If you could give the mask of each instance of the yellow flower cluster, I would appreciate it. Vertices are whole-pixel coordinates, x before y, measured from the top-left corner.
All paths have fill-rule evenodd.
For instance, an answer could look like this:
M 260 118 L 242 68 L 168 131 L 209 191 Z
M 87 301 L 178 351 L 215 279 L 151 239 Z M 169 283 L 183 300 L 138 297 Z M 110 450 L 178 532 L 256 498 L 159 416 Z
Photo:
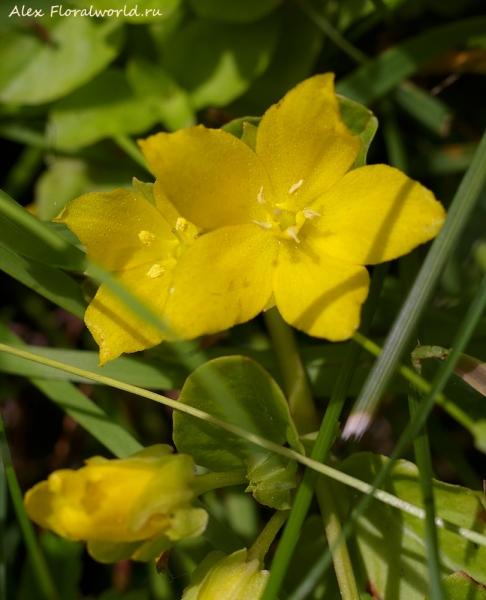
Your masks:
M 88 194 L 68 204 L 57 220 L 66 223 L 86 247 L 89 258 L 116 274 L 117 279 L 166 321 L 176 336 L 188 339 L 223 330 L 252 318 L 267 307 L 276 305 L 286 322 L 314 336 L 334 341 L 349 339 L 359 325 L 361 306 L 368 294 L 369 278 L 366 266 L 394 259 L 436 236 L 444 220 L 444 209 L 431 192 L 396 169 L 381 164 L 352 169 L 362 142 L 345 127 L 334 90 L 333 74 L 320 74 L 301 83 L 265 113 L 257 129 L 249 127 L 241 140 L 226 132 L 197 126 L 169 134 L 162 132 L 139 143 L 156 180 L 152 198 L 126 190 Z M 103 284 L 86 312 L 86 323 L 99 345 L 101 364 L 126 352 L 133 352 L 159 344 L 168 334 L 136 316 Z
M 205 529 L 208 517 L 206 511 L 190 506 L 195 495 L 191 486 L 195 477 L 195 467 L 192 457 L 182 454 L 172 455 L 172 447 L 160 444 L 143 450 L 125 459 L 110 460 L 100 457 L 94 457 L 87 460 L 86 465 L 78 470 L 65 469 L 56 471 L 25 494 L 25 507 L 30 518 L 41 526 L 69 539 L 86 541 L 91 555 L 100 562 L 113 562 L 130 557 L 136 560 L 148 560 L 155 557 L 181 539 L 200 535 Z

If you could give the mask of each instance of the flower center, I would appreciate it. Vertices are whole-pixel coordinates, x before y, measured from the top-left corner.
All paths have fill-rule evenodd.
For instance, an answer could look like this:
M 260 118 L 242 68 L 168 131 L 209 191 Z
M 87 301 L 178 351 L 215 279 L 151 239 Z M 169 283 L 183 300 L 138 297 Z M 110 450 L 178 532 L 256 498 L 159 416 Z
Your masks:
M 291 196 L 302 186 L 304 180 L 301 180 L 291 186 L 288 192 L 289 197 L 284 202 L 278 203 L 274 206 L 269 205 L 265 198 L 263 186 L 261 187 L 257 196 L 257 200 L 259 204 L 264 204 L 267 212 L 267 220 L 262 222 L 258 221 L 252 221 L 257 225 L 268 231 L 277 237 L 288 240 L 293 239 L 296 243 L 300 243 L 298 236 L 299 232 L 306 220 L 321 216 L 320 214 L 310 209 L 306 209 L 300 210 Z

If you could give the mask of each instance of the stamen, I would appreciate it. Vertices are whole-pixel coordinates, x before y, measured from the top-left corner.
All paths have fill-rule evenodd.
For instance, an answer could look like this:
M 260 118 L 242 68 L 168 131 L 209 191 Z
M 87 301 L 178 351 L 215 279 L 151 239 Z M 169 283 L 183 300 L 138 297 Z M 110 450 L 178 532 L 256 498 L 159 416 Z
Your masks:
M 292 194 L 300 188 L 303 183 L 303 182 L 302 178 L 300 181 L 291 186 L 288 193 L 291 194 Z
M 292 237 L 297 243 L 300 243 L 300 241 L 298 237 L 297 236 L 297 232 L 295 228 L 296 227 L 289 227 L 288 229 L 287 227 L 286 233 Z
M 165 270 L 162 266 L 158 264 L 154 264 L 149 270 L 146 274 L 149 277 L 153 279 L 153 278 L 157 278 L 164 274 Z
M 138 234 L 139 240 L 140 238 L 141 243 L 147 246 L 151 246 L 152 243 L 155 238 L 155 235 L 148 231 L 142 230 L 144 231 L 139 232 Z
M 311 219 L 314 217 L 321 217 L 322 215 L 310 209 L 306 209 L 302 211 L 304 212 L 303 213 L 305 217 L 306 218 Z
M 262 186 L 257 196 L 257 199 L 260 204 L 264 204 L 265 202 L 265 200 L 263 190 L 263 186 Z
M 183 232 L 187 230 L 188 226 L 188 222 L 185 218 L 179 217 L 176 222 L 176 226 L 175 227 L 176 231 L 181 232 Z
M 253 224 L 254 223 L 260 226 L 265 229 L 270 229 L 272 226 L 273 225 L 269 222 L 259 222 L 255 220 L 253 220 Z

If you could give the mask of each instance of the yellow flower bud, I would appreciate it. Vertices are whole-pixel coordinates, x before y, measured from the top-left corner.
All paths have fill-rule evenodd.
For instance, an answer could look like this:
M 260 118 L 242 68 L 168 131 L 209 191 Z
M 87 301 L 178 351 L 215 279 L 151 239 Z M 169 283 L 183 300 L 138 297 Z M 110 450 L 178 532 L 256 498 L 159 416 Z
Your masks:
M 182 600 L 258 600 L 262 595 L 270 573 L 262 569 L 262 564 L 258 558 L 249 561 L 247 549 L 241 549 L 228 556 L 219 551 L 211 552 L 193 573 L 190 584 L 184 591 Z
M 195 494 L 190 485 L 195 477 L 193 459 L 188 455 L 181 454 L 173 455 L 171 446 L 161 444 L 153 446 L 124 459 L 109 460 L 101 457 L 94 457 L 87 460 L 85 466 L 78 470 L 60 470 L 51 474 L 46 481 L 41 482 L 28 491 L 25 496 L 26 510 L 31 519 L 41 526 L 69 539 L 88 541 L 88 549 L 95 558 L 103 562 L 111 562 L 127 557 L 143 560 L 147 560 L 159 554 L 181 538 L 196 536 L 204 531 L 207 521 L 207 512 L 190 506 Z

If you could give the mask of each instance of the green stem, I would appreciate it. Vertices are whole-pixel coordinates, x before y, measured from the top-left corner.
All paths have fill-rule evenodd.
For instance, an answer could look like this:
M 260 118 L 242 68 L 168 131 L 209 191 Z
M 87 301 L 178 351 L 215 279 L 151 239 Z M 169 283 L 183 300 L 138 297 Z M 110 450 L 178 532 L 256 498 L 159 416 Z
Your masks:
M 318 419 L 304 366 L 303 366 L 293 330 L 282 318 L 276 307 L 264 312 L 264 317 L 280 367 L 292 417 L 300 434 L 308 433 L 316 430 L 318 426 Z
M 39 586 L 42 597 L 46 600 L 60 600 L 59 596 L 45 559 L 39 547 L 33 526 L 27 515 L 24 507 L 22 493 L 12 463 L 2 420 L 0 416 L 0 457 L 3 461 L 5 475 L 13 505 L 22 534 L 29 556 L 33 569 L 34 575 Z
M 201 495 L 211 490 L 234 485 L 247 484 L 248 480 L 246 476 L 246 471 L 232 471 L 228 472 L 224 472 L 210 473 L 196 477 L 191 486 L 195 493 L 196 497 Z
M 315 470 L 307 469 L 297 492 L 289 521 L 286 526 L 272 564 L 271 575 L 263 596 L 261 600 L 274 600 L 277 596 L 279 589 L 289 565 L 312 499 L 318 476 Z M 350 344 L 319 431 L 311 456 L 313 460 L 323 463 L 337 435 L 337 426 L 350 384 L 357 366 L 361 350 L 358 344 Z M 388 269 L 388 265 L 380 265 L 375 268 L 371 282 L 369 297 L 363 309 L 361 327 L 366 333 L 371 324 L 372 317 L 379 300 L 382 285 Z
M 470 166 L 459 186 L 449 210 L 447 218 L 442 229 L 432 245 L 410 292 L 385 342 L 382 354 L 374 365 L 353 408 L 343 433 L 346 438 L 353 436 L 360 437 L 366 430 L 376 410 L 390 379 L 393 375 L 403 352 L 425 309 L 428 305 L 436 284 L 448 259 L 451 255 L 471 215 L 486 181 L 486 131 L 483 136 Z
M 333 563 L 342 600 L 360 600 L 360 596 L 358 590 L 355 577 L 346 543 L 342 535 L 342 530 L 329 481 L 322 477 L 317 480 L 316 493 L 324 525 L 329 546 L 331 550 Z
M 429 570 L 429 578 L 430 600 L 445 600 L 444 592 L 442 587 L 437 532 L 435 524 L 435 508 L 432 479 L 433 475 L 427 428 L 425 423 L 414 441 L 415 460 L 419 470 L 419 479 L 425 511 L 425 535 L 426 557 Z M 418 414 L 424 394 L 411 383 L 409 394 L 409 405 L 411 418 Z
M 291 510 L 285 510 L 283 511 L 276 511 L 272 516 L 248 552 L 247 559 L 249 561 L 256 559 L 258 559 L 262 565 L 266 555 L 278 532 L 288 518 Z

